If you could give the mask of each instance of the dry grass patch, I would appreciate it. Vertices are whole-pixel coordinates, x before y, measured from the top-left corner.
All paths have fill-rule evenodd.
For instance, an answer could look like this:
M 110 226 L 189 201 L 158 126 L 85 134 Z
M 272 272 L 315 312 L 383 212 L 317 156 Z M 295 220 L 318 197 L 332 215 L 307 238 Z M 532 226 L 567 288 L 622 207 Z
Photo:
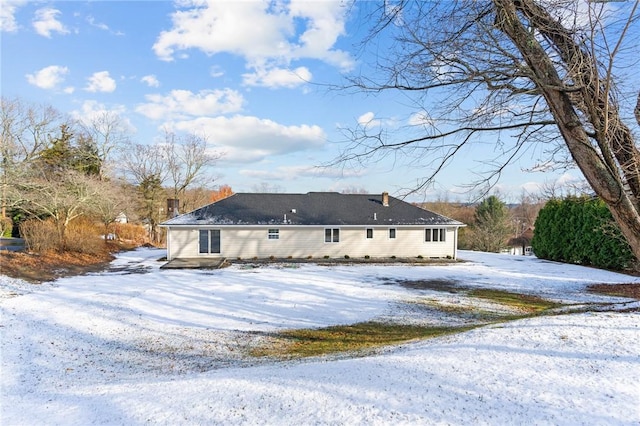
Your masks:
M 395 324 L 370 321 L 348 325 L 340 325 L 314 329 L 304 329 L 286 330 L 276 333 L 270 343 L 253 349 L 250 355 L 258 357 L 299 358 L 324 355 L 347 352 L 356 352 L 364 350 L 398 344 L 418 339 L 425 339 L 469 330 L 476 327 L 475 325 L 462 327 L 441 327 Z
M 640 284 L 636 283 L 628 283 L 624 284 L 602 284 L 590 285 L 587 289 L 589 291 L 613 296 L 626 297 L 640 300 Z
M 473 289 L 465 292 L 461 297 L 483 299 L 509 309 L 516 313 L 506 315 L 503 310 L 490 311 L 472 306 L 437 305 L 439 303 L 428 303 L 431 307 L 442 311 L 447 316 L 468 317 L 470 313 L 477 316 L 473 324 L 462 326 L 440 326 L 390 323 L 373 321 L 357 323 L 352 325 L 340 325 L 314 329 L 293 329 L 274 333 L 268 343 L 255 347 L 250 351 L 250 355 L 255 357 L 300 358 L 341 353 L 355 353 L 370 349 L 394 345 L 411 341 L 467 331 L 487 324 L 504 322 L 533 316 L 546 314 L 548 310 L 563 306 L 564 305 L 534 296 L 489 289 Z
M 98 272 L 104 270 L 114 258 L 113 252 L 135 248 L 127 245 L 101 241 L 93 253 L 62 252 L 50 251 L 41 253 L 21 252 L 1 252 L 0 257 L 0 274 L 34 283 L 41 283 L 55 280 L 62 277 L 80 275 L 92 272 Z
M 535 296 L 510 292 L 501 290 L 489 289 L 472 289 L 467 294 L 468 296 L 491 301 L 517 310 L 527 314 L 540 314 L 548 310 L 558 308 L 563 306 L 563 304 L 551 301 Z

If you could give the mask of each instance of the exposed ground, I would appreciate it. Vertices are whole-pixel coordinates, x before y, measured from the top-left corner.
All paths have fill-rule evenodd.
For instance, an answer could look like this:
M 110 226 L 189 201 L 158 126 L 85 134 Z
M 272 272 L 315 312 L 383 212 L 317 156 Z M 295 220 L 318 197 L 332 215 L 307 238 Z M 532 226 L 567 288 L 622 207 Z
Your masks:
M 634 298 L 640 300 L 640 284 L 602 284 L 589 286 L 588 289 L 593 292 L 618 296 Z
M 0 251 L 0 274 L 11 277 L 21 279 L 34 284 L 52 281 L 63 277 L 81 275 L 88 273 L 101 271 L 107 268 L 109 264 L 114 258 L 116 252 L 134 248 L 128 244 L 108 243 L 103 248 L 96 250 L 96 254 L 87 254 L 71 252 L 60 253 L 55 251 L 42 253 Z

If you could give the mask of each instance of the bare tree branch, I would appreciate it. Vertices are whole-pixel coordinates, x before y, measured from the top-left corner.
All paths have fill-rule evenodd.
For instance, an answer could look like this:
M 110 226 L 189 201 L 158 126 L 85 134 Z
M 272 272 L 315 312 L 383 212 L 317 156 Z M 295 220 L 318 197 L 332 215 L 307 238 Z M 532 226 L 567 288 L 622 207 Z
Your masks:
M 620 88 L 629 86 L 620 77 L 620 71 L 637 63 L 637 58 L 623 57 L 639 34 L 639 0 L 614 7 L 606 3 L 587 2 L 585 8 L 577 1 L 541 2 L 537 0 L 507 0 L 426 2 L 396 1 L 390 9 L 386 3 L 378 8 L 379 19 L 366 40 L 367 45 L 378 47 L 376 61 L 350 80 L 345 89 L 376 93 L 393 90 L 403 93 L 427 119 L 421 127 L 409 126 L 388 129 L 359 124 L 349 135 L 351 141 L 337 161 L 366 163 L 392 156 L 393 160 L 424 167 L 422 187 L 432 181 L 464 147 L 484 141 L 479 135 L 497 135 L 494 158 L 487 160 L 483 176 L 476 184 L 496 182 L 505 167 L 523 154 L 534 144 L 541 144 L 548 158 L 538 161 L 543 164 L 567 164 L 567 152 L 597 194 L 606 202 L 638 258 L 640 254 L 640 154 L 633 134 L 623 119 L 618 101 Z M 640 95 L 635 110 L 636 121 L 640 124 Z

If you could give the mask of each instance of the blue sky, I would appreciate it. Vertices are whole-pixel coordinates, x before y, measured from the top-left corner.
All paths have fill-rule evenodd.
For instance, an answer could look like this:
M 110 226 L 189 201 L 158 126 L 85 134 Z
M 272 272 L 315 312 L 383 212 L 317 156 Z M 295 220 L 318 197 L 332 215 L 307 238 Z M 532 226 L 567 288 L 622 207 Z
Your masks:
M 161 136 L 163 128 L 206 135 L 212 150 L 223 155 L 213 170 L 218 184 L 228 184 L 237 192 L 248 192 L 265 185 L 287 192 L 338 191 L 355 187 L 375 194 L 385 190 L 400 195 L 431 171 L 388 159 L 359 168 L 348 166 L 316 167 L 333 161 L 345 147 L 342 127 L 354 127 L 358 121 L 408 120 L 415 111 L 408 109 L 406 97 L 392 93 L 376 96 L 327 90 L 327 84 L 343 84 L 345 75 L 372 59 L 360 54 L 357 46 L 367 26 L 362 12 L 344 7 L 342 2 L 318 1 L 265 2 L 255 1 L 73 1 L 51 2 L 3 0 L 1 13 L 2 33 L 1 95 L 30 102 L 49 104 L 80 119 L 104 111 L 116 112 L 129 126 L 133 143 L 150 143 Z M 463 152 L 419 198 L 435 199 L 450 191 L 450 200 L 468 200 L 461 187 L 478 178 L 483 150 L 491 150 L 491 143 Z M 506 169 L 498 188 L 503 195 L 518 198 L 523 188 L 531 192 L 542 182 L 578 177 L 578 171 L 567 175 L 525 172 L 539 153 L 531 152 Z

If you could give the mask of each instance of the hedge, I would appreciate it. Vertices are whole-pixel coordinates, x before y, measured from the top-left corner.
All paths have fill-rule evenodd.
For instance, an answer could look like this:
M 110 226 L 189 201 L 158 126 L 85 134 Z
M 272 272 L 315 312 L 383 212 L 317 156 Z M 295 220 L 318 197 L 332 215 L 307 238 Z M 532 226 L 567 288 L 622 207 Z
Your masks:
M 532 241 L 532 247 L 536 256 L 543 259 L 618 270 L 627 268 L 634 258 L 632 251 L 626 242 L 605 203 L 599 199 L 584 196 L 550 200 L 539 213 L 535 223 L 534 235 Z

